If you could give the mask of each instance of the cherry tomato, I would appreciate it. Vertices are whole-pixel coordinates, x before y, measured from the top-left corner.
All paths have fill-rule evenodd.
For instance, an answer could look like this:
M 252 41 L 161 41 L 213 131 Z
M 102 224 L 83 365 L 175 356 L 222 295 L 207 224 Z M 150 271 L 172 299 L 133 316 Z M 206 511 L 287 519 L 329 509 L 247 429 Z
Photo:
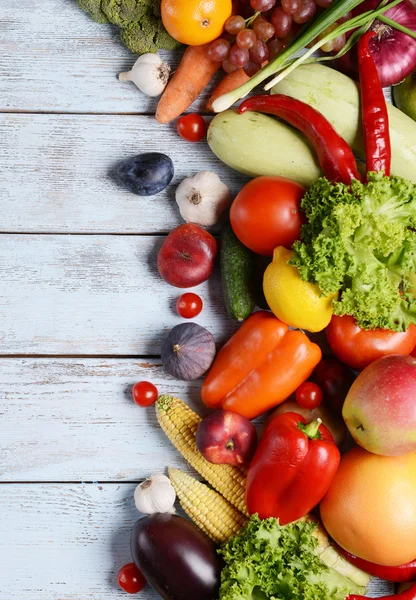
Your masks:
M 304 216 L 300 209 L 300 204 L 306 190 L 299 184 L 288 179 L 276 176 L 263 176 L 252 180 L 239 192 L 231 207 L 230 216 L 231 224 L 235 234 L 241 242 L 255 253 L 271 257 L 275 248 L 279 246 L 283 246 L 290 249 L 293 243 L 299 238 L 301 226 L 305 221 Z
M 179 119 L 177 125 L 177 130 L 179 134 L 184 140 L 192 142 L 198 142 L 205 136 L 207 131 L 207 127 L 205 121 L 201 115 L 194 113 L 183 116 Z
M 130 594 L 135 594 L 141 591 L 145 585 L 146 581 L 143 575 L 134 563 L 128 563 L 121 568 L 118 574 L 117 582 L 121 589 Z
M 316 368 L 314 372 L 314 379 L 323 391 L 324 398 L 330 408 L 336 413 L 341 415 L 344 402 L 349 390 L 355 379 L 355 375 L 347 366 L 336 359 L 330 358 L 321 361 Z
M 312 382 L 305 382 L 299 386 L 296 391 L 296 400 L 299 405 L 303 408 L 310 409 L 314 409 L 318 407 L 321 403 L 323 398 L 323 394 L 321 388 L 316 384 Z
M 196 317 L 202 311 L 203 305 L 202 299 L 196 294 L 192 293 L 185 293 L 178 298 L 176 305 L 176 309 L 178 314 L 182 317 L 187 319 Z
M 413 350 L 416 344 L 416 328 L 412 323 L 406 332 L 396 332 L 382 329 L 370 330 L 361 329 L 356 323 L 353 317 L 346 315 L 341 317 L 333 316 L 326 330 L 327 340 L 333 352 L 338 359 L 354 369 L 361 370 L 379 358 L 391 354 L 409 355 Z
M 154 404 L 158 397 L 158 389 L 151 383 L 146 381 L 142 381 L 137 383 L 133 386 L 132 393 L 134 402 L 138 405 L 142 407 L 146 407 L 150 406 Z

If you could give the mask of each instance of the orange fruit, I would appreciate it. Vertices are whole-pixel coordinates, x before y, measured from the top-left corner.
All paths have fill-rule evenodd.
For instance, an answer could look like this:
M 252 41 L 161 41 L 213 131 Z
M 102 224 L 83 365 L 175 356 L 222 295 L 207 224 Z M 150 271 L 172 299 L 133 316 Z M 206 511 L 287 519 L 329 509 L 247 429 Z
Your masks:
M 161 12 L 163 24 L 168 32 L 173 38 L 182 43 L 188 45 L 201 45 L 211 42 L 220 36 L 223 31 L 224 24 L 232 12 L 232 0 L 162 0 L 161 5 Z
M 329 490 L 320 506 L 322 522 L 329 533 L 339 545 L 352 554 L 371 562 L 387 566 L 397 566 L 416 559 L 416 454 L 410 454 L 399 457 L 386 457 L 372 454 L 361 448 L 357 447 L 345 454 Z

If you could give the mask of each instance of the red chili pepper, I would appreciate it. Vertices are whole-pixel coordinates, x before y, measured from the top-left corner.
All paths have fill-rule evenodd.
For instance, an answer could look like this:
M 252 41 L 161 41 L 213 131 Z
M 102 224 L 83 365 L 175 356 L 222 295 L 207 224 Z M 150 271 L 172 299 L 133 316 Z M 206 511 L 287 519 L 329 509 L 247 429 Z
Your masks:
M 334 442 L 332 435 L 319 419 L 308 424 L 306 420 L 298 414 L 288 412 L 275 417 L 268 425 L 261 439 L 248 471 L 246 491 L 246 503 L 250 514 L 258 513 L 261 519 L 272 517 L 278 518 L 283 526 L 304 516 L 319 503 L 328 490 L 338 468 L 340 460 L 340 453 Z
M 389 567 L 375 564 L 355 556 L 338 546 L 336 546 L 337 550 L 341 554 L 352 564 L 361 570 L 375 577 L 388 581 L 397 583 L 410 582 L 416 579 L 416 559 L 412 562 L 395 567 Z
M 360 38 L 358 45 L 358 59 L 361 88 L 362 114 L 362 120 L 365 140 L 367 172 L 379 172 L 383 171 L 386 176 L 390 176 L 391 162 L 391 149 L 388 111 L 376 65 L 369 46 L 369 41 L 378 34 L 374 31 L 369 31 Z
M 378 600 L 416 600 L 416 584 L 410 588 L 402 593 L 393 595 L 380 597 Z M 346 597 L 346 600 L 368 600 L 368 598 L 364 596 L 354 595 L 350 595 Z
M 286 121 L 306 135 L 309 140 L 313 145 L 318 155 L 320 164 L 327 178 L 333 182 L 340 182 L 350 186 L 353 179 L 361 180 L 354 155 L 350 147 L 321 113 L 305 103 L 287 96 L 278 94 L 278 95 L 266 95 L 256 96 L 245 101 L 239 107 L 239 114 L 254 110 L 260 112 L 274 115 Z

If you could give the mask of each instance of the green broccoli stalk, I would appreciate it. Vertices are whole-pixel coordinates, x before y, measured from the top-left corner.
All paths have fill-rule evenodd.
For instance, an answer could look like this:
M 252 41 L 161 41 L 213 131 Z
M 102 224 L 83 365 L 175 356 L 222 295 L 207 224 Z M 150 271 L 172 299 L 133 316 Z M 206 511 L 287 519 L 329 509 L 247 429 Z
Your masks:
M 145 15 L 146 15 L 151 7 L 150 3 L 146 0 L 101 0 L 101 10 L 107 16 L 108 21 L 121 27 L 125 27 L 132 23 L 132 22 L 140 20 Z
M 338 315 L 352 315 L 360 327 L 367 329 L 383 328 L 404 332 L 412 322 L 416 324 L 416 302 L 411 291 L 413 278 L 416 272 L 416 234 L 413 229 L 416 224 L 416 185 L 399 177 L 371 173 L 366 185 L 355 180 L 350 188 L 342 184 L 333 184 L 322 177 L 309 190 L 301 203 L 309 222 L 302 228 L 301 240 L 293 244 L 294 256 L 291 263 L 297 267 L 302 278 L 317 284 L 324 294 L 340 292 L 339 299 L 334 301 L 334 313 Z
M 168 50 L 172 50 L 180 45 L 177 41 L 172 38 L 166 31 L 160 19 L 148 12 L 143 18 L 130 24 L 121 31 L 121 40 L 132 52 L 140 54 L 148 52 L 156 52 L 161 48 Z
M 80 7 L 85 11 L 96 21 L 100 23 L 111 23 L 121 27 L 121 40 L 132 52 L 140 54 L 151 52 L 156 53 L 159 49 L 172 50 L 181 45 L 169 35 L 163 25 L 160 15 L 160 0 L 77 0 Z
M 89 14 L 92 19 L 101 24 L 108 23 L 108 19 L 104 13 L 101 9 L 101 0 L 77 0 L 79 6 L 83 10 Z

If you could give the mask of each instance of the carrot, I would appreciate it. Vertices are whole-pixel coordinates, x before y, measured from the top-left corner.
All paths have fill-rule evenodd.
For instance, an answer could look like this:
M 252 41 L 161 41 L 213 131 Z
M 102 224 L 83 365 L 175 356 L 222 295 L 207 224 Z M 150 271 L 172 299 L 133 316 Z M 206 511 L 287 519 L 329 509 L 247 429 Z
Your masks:
M 235 71 L 231 73 L 225 75 L 213 92 L 206 105 L 206 110 L 213 111 L 212 106 L 214 101 L 222 95 L 237 88 L 244 83 L 249 80 L 249 77 L 241 67 Z
M 208 84 L 222 63 L 211 61 L 207 55 L 208 44 L 197 46 L 189 46 L 186 50 L 180 64 L 166 88 L 158 104 L 156 114 L 156 118 L 158 122 L 165 124 L 179 116 L 192 104 Z

